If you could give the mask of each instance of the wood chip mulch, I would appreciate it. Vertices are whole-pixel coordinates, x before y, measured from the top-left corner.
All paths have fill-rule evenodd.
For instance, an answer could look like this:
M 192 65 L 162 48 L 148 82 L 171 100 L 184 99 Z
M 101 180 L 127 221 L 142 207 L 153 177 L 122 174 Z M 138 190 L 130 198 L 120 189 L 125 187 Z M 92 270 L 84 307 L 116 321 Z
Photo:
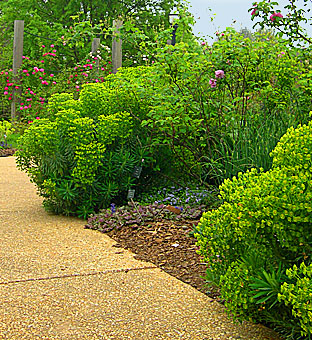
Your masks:
M 17 150 L 18 149 L 8 148 L 0 148 L 0 157 L 2 157 L 13 156 Z

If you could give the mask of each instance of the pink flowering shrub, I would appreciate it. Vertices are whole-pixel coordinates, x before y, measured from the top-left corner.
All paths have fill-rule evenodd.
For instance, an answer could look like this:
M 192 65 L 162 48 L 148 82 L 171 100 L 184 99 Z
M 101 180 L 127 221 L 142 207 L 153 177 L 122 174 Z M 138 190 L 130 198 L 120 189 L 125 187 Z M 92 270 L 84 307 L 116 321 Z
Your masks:
M 7 106 L 7 115 L 9 118 L 10 104 L 13 98 L 13 94 L 18 97 L 19 104 L 17 108 L 22 120 L 27 122 L 35 120 L 37 116 L 44 117 L 49 99 L 55 93 L 65 92 L 78 94 L 83 84 L 93 82 L 103 82 L 105 78 L 111 71 L 111 65 L 110 56 L 106 51 L 105 60 L 101 59 L 98 70 L 97 67 L 98 57 L 90 56 L 86 61 L 82 62 L 71 68 L 65 68 L 54 44 L 48 46 L 42 45 L 40 49 L 41 55 L 40 60 L 34 60 L 24 55 L 18 79 L 14 79 L 12 70 L 2 71 L 0 75 L 2 81 L 4 101 Z

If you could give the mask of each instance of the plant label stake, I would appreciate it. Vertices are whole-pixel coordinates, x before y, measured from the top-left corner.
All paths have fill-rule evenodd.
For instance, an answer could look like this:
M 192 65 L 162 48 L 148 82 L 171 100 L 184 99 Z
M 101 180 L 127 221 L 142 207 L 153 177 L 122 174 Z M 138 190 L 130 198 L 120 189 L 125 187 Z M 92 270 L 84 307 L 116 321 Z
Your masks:
M 132 200 L 134 198 L 135 190 L 133 189 L 129 189 L 128 192 L 127 198 L 128 200 Z
M 133 171 L 132 176 L 138 179 L 139 179 L 140 176 L 142 171 L 142 166 L 135 166 Z
M 135 208 L 137 212 L 140 217 L 142 222 L 145 223 L 145 222 L 142 216 L 139 211 L 137 206 L 133 200 L 135 192 L 135 190 L 133 189 L 129 189 L 128 192 L 127 199 L 131 201 L 131 202 Z

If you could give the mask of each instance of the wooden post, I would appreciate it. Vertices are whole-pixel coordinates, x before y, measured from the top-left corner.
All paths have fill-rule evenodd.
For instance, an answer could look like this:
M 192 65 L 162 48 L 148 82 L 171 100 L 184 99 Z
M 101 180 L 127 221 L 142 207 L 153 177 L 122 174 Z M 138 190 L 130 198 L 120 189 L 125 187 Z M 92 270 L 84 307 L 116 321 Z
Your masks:
M 122 20 L 118 19 L 113 21 L 114 32 L 112 44 L 112 57 L 113 69 L 113 73 L 116 74 L 118 70 L 122 65 L 122 41 L 119 36 L 120 32 L 119 30 L 122 25 Z
M 22 62 L 23 50 L 23 46 L 24 24 L 24 20 L 14 20 L 14 31 L 13 54 L 13 70 L 14 80 L 15 84 L 18 79 L 17 75 L 18 71 L 21 66 Z M 21 88 L 17 91 L 13 87 L 13 94 L 11 106 L 11 116 L 12 122 L 17 121 L 15 120 L 20 120 L 20 112 L 15 109 L 20 101 L 18 94 L 22 93 L 21 92 Z
M 98 55 L 97 51 L 99 50 L 100 42 L 100 38 L 94 38 L 92 42 L 92 54 L 93 56 L 97 56 Z M 97 75 L 99 72 L 99 59 L 97 59 L 95 64 L 96 70 Z

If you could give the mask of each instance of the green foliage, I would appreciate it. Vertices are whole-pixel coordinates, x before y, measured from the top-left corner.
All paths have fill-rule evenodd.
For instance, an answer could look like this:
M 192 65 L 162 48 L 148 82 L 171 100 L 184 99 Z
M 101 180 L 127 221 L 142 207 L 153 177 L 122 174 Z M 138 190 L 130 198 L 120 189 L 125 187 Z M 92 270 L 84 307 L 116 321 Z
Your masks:
M 63 106 L 65 102 L 67 103 L 68 101 L 73 100 L 73 94 L 71 93 L 56 93 L 51 96 L 49 100 L 47 108 L 49 116 L 50 117 L 54 120 L 56 115 L 60 110 L 65 109 L 69 109 L 68 105 Z M 73 102 L 79 104 L 78 100 Z M 78 110 L 78 106 L 76 109 Z M 74 107 L 71 108 L 75 109 Z
M 312 306 L 311 302 L 312 294 L 312 264 L 306 266 L 304 262 L 302 262 L 299 267 L 299 268 L 295 265 L 287 270 L 286 273 L 290 281 L 295 283 L 289 283 L 285 282 L 281 287 L 279 297 L 278 295 L 279 301 L 284 302 L 286 306 L 290 306 L 292 310 L 292 315 L 299 320 L 301 329 L 301 335 L 307 337 L 305 338 L 311 339 L 312 335 Z
M 287 36 L 288 41 L 291 45 L 298 44 L 304 46 L 306 43 L 311 44 L 312 41 L 303 27 L 303 25 L 306 25 L 311 18 L 307 18 L 310 9 L 308 6 L 308 0 L 304 0 L 300 2 L 293 0 L 289 0 L 282 10 L 279 7 L 275 8 L 280 4 L 276 1 L 271 1 L 264 0 L 253 3 L 253 8 L 249 9 L 251 13 L 251 20 L 259 20 L 254 26 L 255 28 L 258 24 L 262 28 L 267 27 L 272 28 L 277 30 L 280 36 Z
M 0 121 L 0 141 L 5 141 L 13 132 L 13 127 L 11 123 L 5 120 L 4 121 Z
M 312 178 L 310 154 L 312 150 L 311 136 L 312 132 L 312 122 L 308 124 L 289 129 L 272 152 L 273 160 L 273 168 L 266 172 L 253 169 L 224 182 L 220 187 L 220 193 L 223 203 L 218 209 L 205 213 L 197 229 L 198 245 L 208 267 L 209 277 L 216 277 L 229 311 L 239 319 L 250 318 L 256 321 L 265 321 L 287 333 L 298 337 L 300 333 L 311 336 L 311 314 L 304 306 L 309 305 L 308 295 L 302 295 L 301 290 L 311 292 L 309 284 L 310 275 L 302 263 L 310 264 L 312 252 L 311 219 Z M 299 266 L 304 277 L 303 281 L 298 280 L 297 286 L 292 281 L 297 274 L 291 275 L 293 265 Z M 301 311 L 295 312 L 298 307 L 296 300 L 306 302 Z M 298 297 L 289 294 L 294 290 L 298 293 Z M 287 292 L 287 288 L 289 292 L 281 297 L 281 292 Z
M 111 114 L 101 115 L 101 109 L 97 116 L 93 111 L 93 118 L 83 116 L 81 112 L 72 108 L 64 110 L 62 105 L 66 105 L 68 96 L 57 95 L 51 103 L 51 111 L 55 116 L 55 120 L 41 119 L 33 123 L 20 139 L 20 150 L 17 155 L 17 162 L 19 167 L 27 172 L 38 188 L 40 193 L 44 198 L 44 204 L 46 208 L 56 213 L 79 216 L 85 218 L 93 211 L 107 206 L 112 198 L 121 195 L 126 195 L 125 191 L 130 188 L 133 182 L 132 172 L 135 165 L 141 160 L 139 155 L 131 151 L 132 122 L 128 112 L 118 112 Z M 81 106 L 84 101 L 80 100 Z M 55 114 L 56 110 L 60 111 Z
M 34 58 L 38 57 L 38 53 L 34 47 L 37 44 L 47 43 L 45 38 L 54 39 L 54 44 L 59 46 L 61 53 L 66 56 L 64 63 L 68 66 L 72 66 L 87 56 L 90 52 L 92 39 L 100 35 L 102 44 L 111 46 L 112 23 L 114 19 L 122 18 L 124 22 L 131 21 L 135 21 L 138 28 L 151 39 L 160 31 L 169 27 L 168 15 L 176 5 L 181 2 L 178 0 L 151 0 L 137 1 L 127 0 L 120 2 L 111 0 L 103 2 L 99 0 L 87 1 L 82 1 L 70 0 L 65 4 L 60 0 L 49 2 L 37 0 L 25 0 L 22 7 L 17 0 L 0 1 L 0 27 L 4 26 L 6 28 L 3 40 L 8 39 L 13 40 L 13 21 L 23 19 L 25 22 L 25 33 L 24 41 L 26 54 Z M 131 50 L 133 56 L 143 46 L 131 44 L 130 47 L 126 40 L 124 46 L 125 50 Z

